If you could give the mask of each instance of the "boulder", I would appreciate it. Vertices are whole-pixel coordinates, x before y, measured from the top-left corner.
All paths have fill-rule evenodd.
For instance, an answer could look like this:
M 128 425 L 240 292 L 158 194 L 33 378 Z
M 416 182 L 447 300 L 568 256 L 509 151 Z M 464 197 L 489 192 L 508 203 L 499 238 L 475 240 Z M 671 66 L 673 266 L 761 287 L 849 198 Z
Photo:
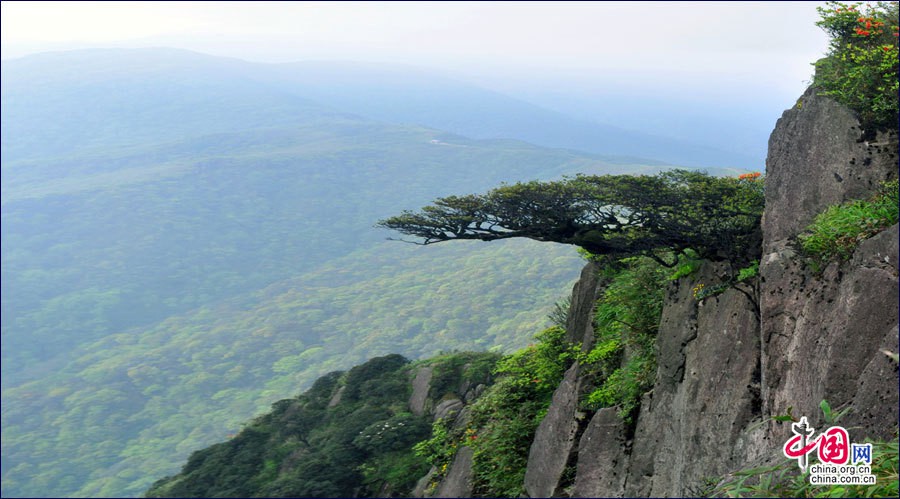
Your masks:
M 424 415 L 431 381 L 433 374 L 433 367 L 422 367 L 416 370 L 414 378 L 412 382 L 412 393 L 409 400 L 409 406 L 410 410 L 414 415 L 419 416 Z

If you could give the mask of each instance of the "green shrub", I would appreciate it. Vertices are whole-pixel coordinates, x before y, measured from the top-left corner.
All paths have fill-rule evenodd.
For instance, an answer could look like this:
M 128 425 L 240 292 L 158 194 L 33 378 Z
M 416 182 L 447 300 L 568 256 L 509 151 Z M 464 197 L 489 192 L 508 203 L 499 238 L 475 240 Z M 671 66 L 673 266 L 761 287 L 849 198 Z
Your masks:
M 499 497 L 516 497 L 523 493 L 523 484 L 529 449 L 537 427 L 549 406 L 553 393 L 568 368 L 574 361 L 579 348 L 565 341 L 565 329 L 555 325 L 536 335 L 534 344 L 504 357 L 494 366 L 494 374 L 498 376 L 498 381 L 492 385 L 469 407 L 470 415 L 466 428 L 452 428 L 450 421 L 438 421 L 433 424 L 431 438 L 414 445 L 415 453 L 438 470 L 432 479 L 432 488 L 446 474 L 454 456 L 460 446 L 467 446 L 473 449 L 474 488 L 476 496 Z M 485 361 L 480 364 L 468 359 L 472 376 L 484 376 Z M 449 356 L 441 360 L 446 367 L 462 365 L 457 360 Z
M 448 463 L 452 458 L 456 448 L 455 442 L 452 442 L 449 436 L 449 422 L 443 419 L 438 419 L 432 426 L 432 431 L 431 438 L 415 444 L 413 448 L 416 454 L 424 459 L 427 463 L 439 468 Z
M 700 268 L 702 261 L 693 250 L 687 249 L 684 255 L 680 258 L 678 263 L 675 267 L 675 271 L 670 275 L 669 274 L 668 279 L 673 281 L 692 275 Z
M 734 283 L 732 281 L 728 281 L 708 286 L 702 283 L 697 284 L 693 289 L 693 296 L 697 301 L 701 301 L 707 298 L 719 295 L 720 294 L 731 288 Z
M 472 419 L 462 441 L 474 450 L 473 466 L 475 495 L 481 497 L 520 497 L 524 491 L 523 486 L 529 452 L 536 430 L 550 403 L 553 391 L 541 387 L 536 383 L 524 382 L 510 375 L 500 380 L 472 406 Z M 562 372 L 555 380 L 556 385 L 561 380 Z
M 565 330 L 557 325 L 536 334 L 534 343 L 525 348 L 503 358 L 496 366 L 495 373 L 501 378 L 471 406 L 471 419 L 461 442 L 474 450 L 473 468 L 475 493 L 479 496 L 492 497 L 518 497 L 524 492 L 523 485 L 529 450 L 537 428 L 548 408 L 554 391 L 561 381 L 565 372 L 575 360 L 579 347 L 565 341 Z
M 731 479 L 714 487 L 704 495 L 708 497 L 814 497 L 821 498 L 844 497 L 897 497 L 898 491 L 898 438 L 888 441 L 873 441 L 868 439 L 864 441 L 873 444 L 872 474 L 876 476 L 876 485 L 810 485 L 809 480 L 809 471 L 802 473 L 793 459 L 785 459 L 774 465 L 742 470 L 731 474 Z
M 423 418 L 415 416 L 409 413 L 399 413 L 386 420 L 376 422 L 363 429 L 353 440 L 353 445 L 361 450 L 373 454 L 378 454 L 411 449 L 412 445 L 428 434 L 428 424 L 424 422 Z
M 584 404 L 588 407 L 608 407 L 619 406 L 619 416 L 630 422 L 633 411 L 638 407 L 641 397 L 652 385 L 655 378 L 656 363 L 652 350 L 644 349 L 629 357 L 624 365 L 611 373 L 600 387 L 588 394 Z
M 564 328 L 566 325 L 568 317 L 568 313 L 571 306 L 571 296 L 567 296 L 563 299 L 555 302 L 553 310 L 547 315 L 552 324 Z
M 848 260 L 860 242 L 897 223 L 900 217 L 898 189 L 898 180 L 883 183 L 879 191 L 868 200 L 858 200 L 830 207 L 816 217 L 814 221 L 798 238 L 804 254 L 810 259 L 810 263 L 814 270 L 819 270 L 833 258 Z
M 361 465 L 357 469 L 363 476 L 363 482 L 365 493 L 357 497 L 382 497 L 385 489 L 390 493 L 397 494 L 403 494 L 413 490 L 418 480 L 429 471 L 426 463 L 413 453 L 407 449 L 384 454 L 380 454 Z
M 578 347 L 567 343 L 565 339 L 566 331 L 562 327 L 553 326 L 534 336 L 536 341 L 525 348 L 505 357 L 498 362 L 495 369 L 496 374 L 511 377 L 516 384 L 535 387 L 540 392 L 552 392 L 560 381 L 564 372 L 574 360 L 578 351 Z
M 735 282 L 743 282 L 756 277 L 759 275 L 759 260 L 753 260 L 746 268 L 739 269 L 737 277 Z
M 652 386 L 656 368 L 655 341 L 662 309 L 666 281 L 671 278 L 666 269 L 649 258 L 638 257 L 621 260 L 621 266 L 612 277 L 610 283 L 596 305 L 594 321 L 596 340 L 594 347 L 579 359 L 587 374 L 594 376 L 596 388 L 588 392 L 582 403 L 583 407 L 590 410 L 606 407 L 618 406 L 620 416 L 629 421 L 643 394 Z
M 490 380 L 492 371 L 501 355 L 496 353 L 488 352 L 455 352 L 441 355 L 427 362 L 433 367 L 433 372 L 429 392 L 431 398 L 436 400 L 451 392 L 461 397 L 465 394 L 459 393 L 462 380 L 477 383 L 484 383 Z
M 874 5 L 857 3 L 850 5 L 838 2 L 828 2 L 826 7 L 817 7 L 822 19 L 816 24 L 827 32 L 831 39 L 828 56 L 814 63 L 816 68 L 813 85 L 858 113 L 863 127 L 869 131 L 882 128 L 896 128 L 898 120 L 898 40 L 897 36 L 898 2 L 879 2 Z

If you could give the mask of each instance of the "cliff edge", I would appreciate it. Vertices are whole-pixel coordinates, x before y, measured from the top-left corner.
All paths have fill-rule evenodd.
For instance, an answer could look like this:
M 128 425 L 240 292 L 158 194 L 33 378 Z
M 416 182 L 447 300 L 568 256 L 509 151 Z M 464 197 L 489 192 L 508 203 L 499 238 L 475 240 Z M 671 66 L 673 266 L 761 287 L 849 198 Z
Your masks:
M 815 273 L 796 249 L 797 236 L 828 206 L 869 196 L 883 181 L 897 179 L 897 132 L 879 133 L 873 141 L 865 141 L 858 120 L 849 109 L 810 90 L 778 122 L 769 140 L 762 250 L 755 298 L 733 289 L 699 302 L 692 291 L 697 283 L 714 282 L 724 274 L 723 264 L 704 263 L 696 273 L 669 285 L 657 338 L 657 371 L 653 389 L 644 396 L 633 425 L 625 424 L 608 408 L 586 416 L 570 400 L 578 391 L 579 379 L 572 368 L 560 386 L 546 418 L 538 428 L 526 473 L 525 487 L 530 496 L 614 497 L 689 496 L 702 494 L 714 480 L 736 470 L 780 458 L 783 442 L 791 436 L 790 425 L 769 420 L 791 410 L 819 429 L 824 423 L 818 404 L 825 399 L 835 408 L 850 408 L 843 425 L 852 428 L 851 439 L 892 438 L 897 430 L 898 404 L 898 367 L 881 349 L 897 352 L 898 336 L 898 229 L 896 225 L 861 243 L 848 262 L 835 262 Z M 582 318 L 570 318 L 570 323 L 590 323 L 591 311 L 581 307 Z

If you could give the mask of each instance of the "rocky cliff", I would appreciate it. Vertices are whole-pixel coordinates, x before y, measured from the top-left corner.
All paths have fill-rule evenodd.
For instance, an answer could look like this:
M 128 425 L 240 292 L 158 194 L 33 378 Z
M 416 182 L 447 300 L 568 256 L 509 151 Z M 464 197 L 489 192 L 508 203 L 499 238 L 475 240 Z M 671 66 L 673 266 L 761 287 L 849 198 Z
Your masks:
M 897 133 L 882 133 L 867 143 L 853 112 L 809 90 L 778 122 L 770 138 L 761 242 L 743 249 L 745 260 L 759 259 L 758 277 L 704 297 L 698 290 L 732 278 L 736 271 L 726 262 L 692 261 L 688 272 L 654 269 L 643 282 L 632 273 L 632 303 L 613 305 L 654 312 L 635 315 L 654 327 L 646 328 L 616 320 L 652 339 L 648 346 L 623 335 L 611 338 L 599 319 L 623 291 L 618 271 L 588 262 L 574 287 L 564 322 L 537 335 L 534 344 L 509 356 L 460 352 L 410 364 L 400 356 L 379 357 L 349 371 L 324 376 L 305 394 L 278 403 L 231 440 L 194 454 L 180 474 L 157 482 L 148 496 L 255 496 L 456 497 L 489 496 L 572 497 L 672 497 L 709 495 L 715 485 L 735 471 L 777 462 L 791 425 L 771 419 L 789 413 L 806 417 L 817 430 L 825 425 L 819 402 L 849 413 L 840 423 L 851 429 L 851 440 L 896 438 L 898 410 L 898 363 L 881 351 L 898 351 L 898 226 L 893 226 L 861 242 L 851 257 L 814 270 L 797 248 L 797 237 L 826 207 L 871 195 L 883 181 L 897 179 Z M 631 360 L 652 358 L 623 406 L 592 405 L 591 395 Z M 599 358 L 611 365 L 585 360 L 611 344 L 617 354 Z
M 819 404 L 825 398 L 835 407 L 851 407 L 844 425 L 854 428 L 850 438 L 891 438 L 898 427 L 898 365 L 879 350 L 898 351 L 898 230 L 896 225 L 859 245 L 849 262 L 836 262 L 815 274 L 794 248 L 797 235 L 827 206 L 868 196 L 882 181 L 897 178 L 897 133 L 880 133 L 873 142 L 864 142 L 859 123 L 848 109 L 809 90 L 778 122 L 769 142 L 760 270 L 753 297 L 733 289 L 700 302 L 691 295 L 694 284 L 722 280 L 723 264 L 705 263 L 696 274 L 670 284 L 658 333 L 658 367 L 653 390 L 645 394 L 633 426 L 625 424 L 610 407 L 587 415 L 577 404 L 581 383 L 577 364 L 568 371 L 534 437 L 524 484 L 530 497 L 694 496 L 720 476 L 779 456 L 782 443 L 790 436 L 790 426 L 768 420 L 793 408 L 794 415 L 806 415 L 815 428 L 823 425 Z M 593 342 L 590 307 L 583 306 L 585 296 L 593 296 L 599 283 L 589 264 L 576 288 L 568 323 L 570 338 Z

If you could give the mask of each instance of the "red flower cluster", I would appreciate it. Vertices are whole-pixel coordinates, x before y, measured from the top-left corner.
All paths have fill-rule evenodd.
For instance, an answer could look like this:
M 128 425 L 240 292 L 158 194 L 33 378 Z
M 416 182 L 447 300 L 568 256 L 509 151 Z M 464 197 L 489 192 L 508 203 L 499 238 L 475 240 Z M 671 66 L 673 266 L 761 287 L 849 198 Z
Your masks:
M 856 21 L 866 28 L 858 27 L 855 30 L 856 34 L 862 36 L 870 36 L 873 32 L 874 27 L 874 34 L 881 34 L 882 32 L 881 28 L 884 26 L 884 22 L 878 21 L 871 17 L 859 17 Z
M 738 176 L 738 179 L 745 180 L 753 180 L 758 178 L 762 175 L 761 174 L 760 172 L 751 172 L 753 173 L 742 174 Z

